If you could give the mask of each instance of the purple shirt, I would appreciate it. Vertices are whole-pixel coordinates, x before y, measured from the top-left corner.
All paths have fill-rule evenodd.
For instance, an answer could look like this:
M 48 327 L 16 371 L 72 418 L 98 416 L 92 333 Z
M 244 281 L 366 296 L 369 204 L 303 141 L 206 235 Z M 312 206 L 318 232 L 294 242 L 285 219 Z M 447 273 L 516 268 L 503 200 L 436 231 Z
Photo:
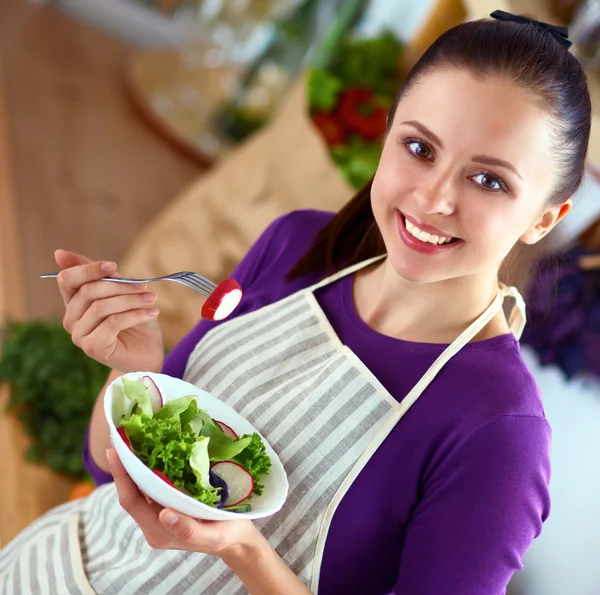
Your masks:
M 445 367 L 370 459 L 344 497 L 334 515 L 325 545 L 319 589 L 320 595 L 388 595 L 501 595 L 514 571 L 522 568 L 521 559 L 549 514 L 550 431 L 535 382 L 522 359 L 518 342 L 510 334 L 466 345 Z M 445 345 L 408 342 L 381 335 L 364 323 L 355 310 L 352 294 L 353 274 L 316 291 L 315 295 L 336 333 L 400 402 L 444 349 Z M 305 210 L 291 213 L 273 222 L 254 245 L 232 275 L 244 289 L 244 297 L 234 315 L 250 312 L 318 281 L 316 275 L 285 283 L 285 274 L 309 246 L 314 234 L 332 219 L 332 213 Z M 167 356 L 163 372 L 181 378 L 191 351 L 215 323 L 202 320 Z M 111 481 L 111 476 L 101 471 L 90 458 L 86 443 L 85 464 L 97 483 Z

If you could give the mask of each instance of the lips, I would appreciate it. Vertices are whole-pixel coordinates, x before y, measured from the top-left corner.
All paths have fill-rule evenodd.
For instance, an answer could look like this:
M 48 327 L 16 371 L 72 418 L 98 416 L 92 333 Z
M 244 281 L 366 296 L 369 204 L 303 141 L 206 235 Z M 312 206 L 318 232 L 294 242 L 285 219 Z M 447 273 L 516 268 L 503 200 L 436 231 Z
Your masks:
M 411 220 L 406 218 L 399 210 L 396 215 L 398 231 L 401 239 L 406 246 L 421 254 L 434 255 L 454 250 L 464 242 L 462 239 L 454 238 L 449 242 L 435 243 L 428 242 L 430 236 L 438 237 L 435 233 L 423 230 L 421 230 L 428 241 L 423 241 L 415 236 L 407 229 L 406 225 L 412 226 Z M 445 233 L 430 225 L 429 229 L 437 231 L 438 235 Z M 440 237 L 451 237 L 453 236 L 442 236 Z
M 453 235 L 421 221 L 405 213 L 398 211 L 402 217 L 406 218 L 410 222 L 421 230 L 429 233 L 433 235 L 444 237 L 451 237 L 456 238 Z

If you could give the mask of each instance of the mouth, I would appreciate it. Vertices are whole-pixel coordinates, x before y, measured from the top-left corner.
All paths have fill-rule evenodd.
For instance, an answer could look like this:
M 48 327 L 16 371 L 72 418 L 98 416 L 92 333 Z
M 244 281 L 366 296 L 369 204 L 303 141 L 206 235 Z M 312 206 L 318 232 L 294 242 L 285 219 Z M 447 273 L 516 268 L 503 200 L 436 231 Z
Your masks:
M 419 223 L 412 218 L 409 218 L 401 212 L 397 210 L 398 225 L 401 237 L 408 246 L 420 252 L 429 253 L 440 253 L 454 248 L 464 240 L 448 235 L 436 228 L 422 224 L 419 228 Z

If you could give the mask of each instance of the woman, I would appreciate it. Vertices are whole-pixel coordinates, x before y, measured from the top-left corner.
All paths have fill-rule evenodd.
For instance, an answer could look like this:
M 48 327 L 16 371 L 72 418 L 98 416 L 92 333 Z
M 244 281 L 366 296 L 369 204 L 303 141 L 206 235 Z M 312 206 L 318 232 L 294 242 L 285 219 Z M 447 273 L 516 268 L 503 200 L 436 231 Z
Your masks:
M 549 512 L 549 428 L 535 383 L 522 360 L 517 341 L 525 319 L 519 292 L 498 282 L 500 266 L 516 246 L 537 243 L 571 210 L 571 197 L 581 182 L 590 128 L 590 101 L 584 74 L 559 33 L 505 13 L 493 13 L 497 19 L 465 23 L 440 36 L 407 77 L 390 112 L 380 163 L 373 181 L 336 215 L 317 211 L 294 212 L 272 223 L 233 273 L 246 292 L 232 319 L 218 324 L 203 321 L 164 359 L 154 295 L 145 288 L 99 282 L 99 277 L 116 273 L 116 265 L 58 250 L 59 287 L 66 303 L 65 327 L 88 355 L 114 368 L 107 382 L 126 372 L 148 370 L 179 376 L 219 396 L 252 422 L 268 439 L 283 461 L 290 480 L 289 498 L 281 512 L 262 521 L 199 522 L 147 502 L 125 473 L 110 445 L 100 396 L 91 421 L 85 455 L 87 466 L 100 486 L 90 497 L 52 510 L 14 540 L 0 556 L 0 592 L 171 594 L 189 593 L 324 594 L 501 594 Z M 516 298 L 516 308 L 507 322 L 502 307 L 505 297 Z

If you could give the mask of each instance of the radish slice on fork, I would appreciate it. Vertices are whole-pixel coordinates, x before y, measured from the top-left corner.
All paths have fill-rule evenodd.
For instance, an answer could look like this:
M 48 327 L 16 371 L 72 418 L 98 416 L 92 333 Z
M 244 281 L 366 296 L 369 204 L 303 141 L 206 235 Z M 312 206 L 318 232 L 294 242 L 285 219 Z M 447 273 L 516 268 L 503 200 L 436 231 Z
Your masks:
M 207 299 L 202 307 L 201 314 L 204 319 L 215 321 L 219 321 L 228 317 L 235 309 L 241 301 L 243 293 L 239 284 L 233 279 L 226 279 L 219 284 Z

